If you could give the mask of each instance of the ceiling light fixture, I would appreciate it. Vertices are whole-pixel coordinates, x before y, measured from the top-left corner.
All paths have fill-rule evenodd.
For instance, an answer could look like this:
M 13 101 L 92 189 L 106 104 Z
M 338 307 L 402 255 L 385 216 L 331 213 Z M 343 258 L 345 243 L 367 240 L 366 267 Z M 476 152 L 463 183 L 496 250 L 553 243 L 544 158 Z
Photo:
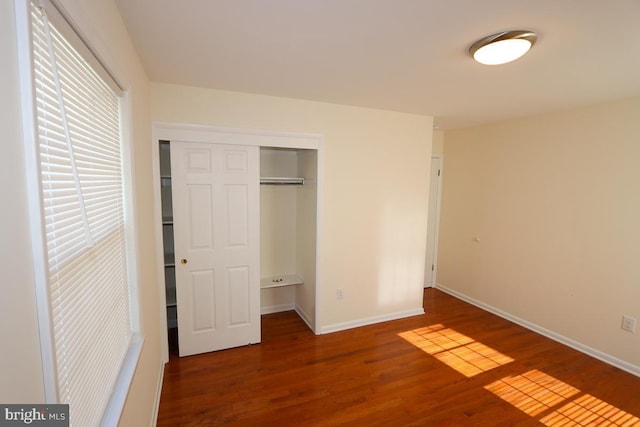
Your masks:
M 507 63 L 515 60 L 519 58 L 529 51 L 537 39 L 537 35 L 531 31 L 516 30 L 514 31 L 507 31 L 488 36 L 474 43 L 469 49 L 470 55 L 478 62 L 487 65 L 495 65 Z

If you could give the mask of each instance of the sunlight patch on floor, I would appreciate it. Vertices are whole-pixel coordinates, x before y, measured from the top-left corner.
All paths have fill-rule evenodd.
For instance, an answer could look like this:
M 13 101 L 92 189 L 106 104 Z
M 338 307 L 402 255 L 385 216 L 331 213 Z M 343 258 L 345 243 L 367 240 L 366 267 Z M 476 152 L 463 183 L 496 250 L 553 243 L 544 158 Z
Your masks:
M 578 389 L 538 370 L 532 370 L 520 375 L 506 377 L 485 386 L 485 388 L 523 412 L 533 417 L 540 415 L 540 422 L 547 426 L 585 426 L 589 425 L 608 426 L 640 426 L 640 419 L 618 408 L 591 395 L 583 393 Z
M 467 377 L 472 377 L 476 375 L 513 361 L 513 359 L 469 337 L 443 325 L 439 324 L 400 333 L 399 336 Z
M 531 416 L 535 416 L 550 408 L 563 402 L 581 391 L 538 370 L 533 370 L 523 374 L 511 377 L 506 377 L 487 385 L 485 388 L 522 411 Z
M 564 405 L 559 409 L 544 417 L 539 421 L 548 426 L 584 426 L 588 425 L 607 426 L 640 426 L 640 419 L 605 402 L 589 394 L 584 394 Z

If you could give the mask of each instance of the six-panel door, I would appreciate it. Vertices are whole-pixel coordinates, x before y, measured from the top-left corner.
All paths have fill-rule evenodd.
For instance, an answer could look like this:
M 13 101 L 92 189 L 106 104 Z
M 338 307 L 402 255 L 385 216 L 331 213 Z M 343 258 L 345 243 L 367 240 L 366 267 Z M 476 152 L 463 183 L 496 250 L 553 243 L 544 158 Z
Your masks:
M 176 283 L 179 353 L 184 356 L 260 342 L 259 205 L 259 147 L 171 141 L 172 188 L 176 260 Z

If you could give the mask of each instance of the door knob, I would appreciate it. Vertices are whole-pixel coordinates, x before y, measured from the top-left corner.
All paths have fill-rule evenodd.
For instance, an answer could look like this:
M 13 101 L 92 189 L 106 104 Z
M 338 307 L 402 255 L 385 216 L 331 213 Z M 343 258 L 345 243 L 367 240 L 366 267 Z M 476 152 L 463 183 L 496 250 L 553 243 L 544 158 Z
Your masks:
M 187 264 L 188 262 L 188 260 L 186 259 L 181 259 L 180 262 L 182 264 Z

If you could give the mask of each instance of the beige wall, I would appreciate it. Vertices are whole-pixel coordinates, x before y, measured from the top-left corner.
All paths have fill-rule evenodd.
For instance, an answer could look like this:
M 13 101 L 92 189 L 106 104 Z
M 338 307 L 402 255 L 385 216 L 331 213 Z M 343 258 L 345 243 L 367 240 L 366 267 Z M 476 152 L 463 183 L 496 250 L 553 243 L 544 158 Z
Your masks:
M 154 83 L 152 87 L 152 116 L 154 120 L 294 132 L 320 133 L 324 135 L 324 158 L 322 202 L 320 216 L 321 237 L 318 269 L 320 294 L 317 306 L 320 329 L 341 324 L 420 309 L 425 249 L 428 181 L 432 134 L 432 117 L 421 116 L 314 102 Z M 344 300 L 336 301 L 337 287 L 343 288 Z
M 2 96 L 0 120 L 5 138 L 3 150 L 0 185 L 4 207 L 0 211 L 0 245 L 4 265 L 11 266 L 3 271 L 3 282 L 0 288 L 0 308 L 4 325 L 0 338 L 4 344 L 0 353 L 1 361 L 0 402 L 42 402 L 44 396 L 31 258 L 23 149 L 20 118 L 18 114 L 20 101 L 18 88 L 13 1 L 2 1 L 0 5 L 0 56 L 4 59 L 0 68 L 0 89 Z M 155 233 L 152 222 L 146 219 L 154 217 L 152 196 L 153 192 L 150 152 L 150 126 L 147 78 L 133 49 L 116 7 L 112 0 L 88 2 L 81 0 L 62 0 L 61 3 L 81 31 L 115 74 L 127 87 L 131 97 L 134 184 L 138 231 L 137 239 L 138 263 L 142 324 L 145 341 L 141 357 L 126 404 L 120 426 L 143 426 L 150 425 L 155 403 L 156 391 L 162 367 L 160 356 L 157 279 L 155 253 Z
M 633 334 L 620 330 L 621 316 L 626 313 L 640 320 L 640 264 L 637 259 L 640 233 L 640 97 L 627 100 L 497 124 L 447 132 L 444 150 L 446 158 L 440 236 L 438 282 L 456 291 L 640 368 L 640 330 Z

